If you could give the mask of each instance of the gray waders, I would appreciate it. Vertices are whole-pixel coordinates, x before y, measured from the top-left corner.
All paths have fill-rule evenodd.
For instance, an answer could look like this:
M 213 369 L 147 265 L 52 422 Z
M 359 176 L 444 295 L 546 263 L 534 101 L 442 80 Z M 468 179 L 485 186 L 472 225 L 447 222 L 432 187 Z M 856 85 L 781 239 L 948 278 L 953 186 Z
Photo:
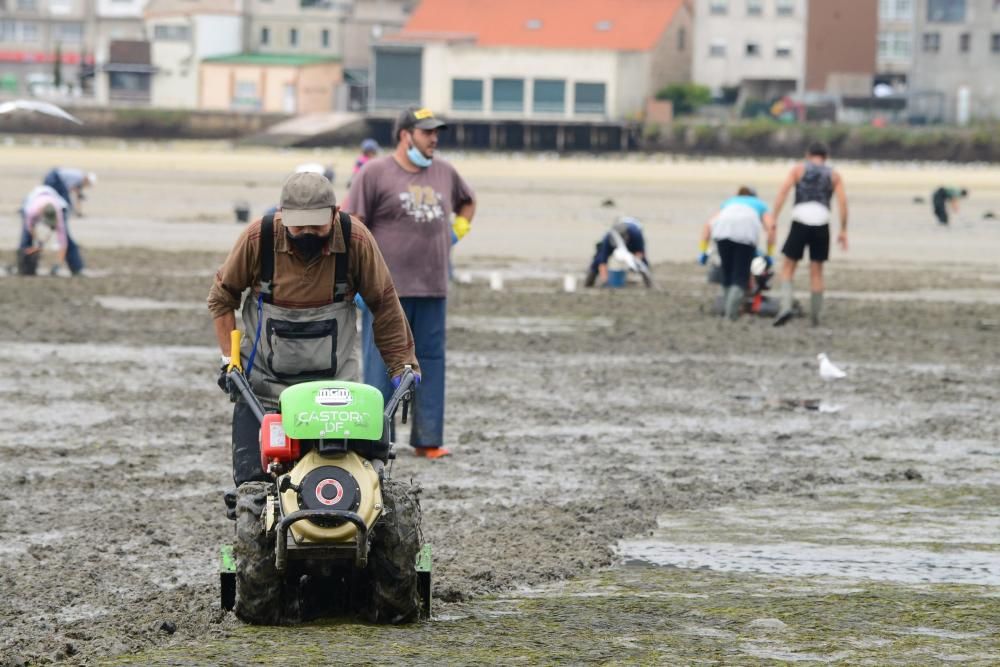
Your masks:
M 245 334 L 242 339 L 241 355 L 252 388 L 267 410 L 276 410 L 279 395 L 284 388 L 302 382 L 325 379 L 360 381 L 360 365 L 356 342 L 357 335 L 356 310 L 354 303 L 345 299 L 352 223 L 347 214 L 341 212 L 340 223 L 346 251 L 335 254 L 330 304 L 311 308 L 286 308 L 273 304 L 271 289 L 274 271 L 273 214 L 264 218 L 261 225 L 261 261 L 259 294 L 249 293 L 241 307 Z M 247 481 L 268 479 L 260 466 L 259 425 L 246 404 L 239 400 L 234 407 L 233 424 L 233 469 L 236 486 Z M 260 334 L 252 369 L 249 364 L 258 329 Z

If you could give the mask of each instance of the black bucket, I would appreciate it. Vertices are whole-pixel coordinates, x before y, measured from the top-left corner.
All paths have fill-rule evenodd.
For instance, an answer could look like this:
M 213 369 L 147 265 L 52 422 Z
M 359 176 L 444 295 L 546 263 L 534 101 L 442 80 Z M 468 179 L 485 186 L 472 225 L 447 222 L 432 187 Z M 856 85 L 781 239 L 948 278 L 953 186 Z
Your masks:
M 237 223 L 244 224 L 248 223 L 250 218 L 250 207 L 246 204 L 237 204 L 234 209 Z
M 19 275 L 32 276 L 36 275 L 39 263 L 40 253 L 27 254 L 26 249 L 19 249 L 17 252 L 17 267 Z

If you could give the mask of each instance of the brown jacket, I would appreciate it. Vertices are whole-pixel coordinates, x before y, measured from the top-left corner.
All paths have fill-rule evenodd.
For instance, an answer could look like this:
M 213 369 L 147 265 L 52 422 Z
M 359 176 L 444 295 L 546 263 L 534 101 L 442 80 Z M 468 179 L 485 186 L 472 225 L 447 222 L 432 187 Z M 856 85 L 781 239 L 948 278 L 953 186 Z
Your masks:
M 391 276 L 380 251 L 369 230 L 356 218 L 352 217 L 351 238 L 348 266 L 348 291 L 345 298 L 352 299 L 358 291 L 373 314 L 374 339 L 391 376 L 398 375 L 408 363 L 419 373 L 412 333 L 399 302 Z M 321 255 L 307 264 L 296 254 L 286 236 L 279 212 L 274 218 L 274 276 L 272 284 L 273 304 L 288 308 L 309 308 L 331 303 L 333 299 L 335 253 L 343 252 L 345 248 L 339 217 L 334 225 L 330 240 Z M 216 318 L 235 311 L 240 305 L 239 298 L 246 288 L 253 288 L 255 296 L 259 290 L 261 219 L 249 225 L 240 236 L 221 268 L 217 272 L 207 300 L 210 312 Z

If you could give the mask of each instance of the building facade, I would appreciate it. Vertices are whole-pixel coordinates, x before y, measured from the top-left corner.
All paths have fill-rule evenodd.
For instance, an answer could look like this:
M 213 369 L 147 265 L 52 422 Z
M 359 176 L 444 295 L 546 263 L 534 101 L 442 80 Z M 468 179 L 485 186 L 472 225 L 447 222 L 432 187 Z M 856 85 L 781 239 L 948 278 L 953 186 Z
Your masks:
M 931 122 L 937 121 L 964 124 L 977 120 L 1000 120 L 1000 55 L 1000 3 L 995 0 L 915 0 L 915 44 L 910 89 L 910 114 L 915 120 Z
M 913 62 L 914 12 L 914 0 L 879 0 L 879 26 L 877 50 L 876 85 L 884 86 L 887 93 L 905 93 Z
M 820 92 L 853 97 L 871 97 L 877 64 L 877 37 L 879 22 L 879 0 L 852 0 L 848 2 L 830 2 L 826 0 L 809 0 L 807 20 L 804 90 L 808 92 Z
M 665 84 L 690 80 L 692 14 L 688 3 L 678 0 L 655 3 L 632 0 L 609 0 L 575 5 L 569 0 L 550 0 L 546 3 L 511 1 L 488 10 L 473 0 L 424 0 L 402 32 L 380 40 L 375 48 L 373 108 L 392 110 L 411 104 L 425 105 L 452 117 L 491 120 L 618 120 L 639 117 L 647 99 Z
M 321 56 L 299 55 L 239 54 L 203 59 L 200 69 L 200 81 L 199 108 L 206 109 L 303 114 L 329 112 L 335 108 L 337 90 L 342 78 L 341 66 L 337 59 Z
M 46 97 L 78 97 L 92 95 L 94 67 L 94 51 L 93 36 L 96 17 L 85 0 L 6 0 L 0 3 L 0 92 L 8 96 L 31 95 Z
M 693 80 L 709 87 L 716 97 L 732 102 L 763 101 L 804 89 L 808 4 L 807 0 L 695 0 Z
M 167 108 L 196 108 L 199 103 L 199 69 L 201 60 L 215 56 L 236 54 L 243 52 L 243 34 L 244 20 L 240 0 L 151 0 L 144 13 L 145 31 L 151 44 L 151 61 L 156 70 L 152 78 L 150 99 L 152 106 Z

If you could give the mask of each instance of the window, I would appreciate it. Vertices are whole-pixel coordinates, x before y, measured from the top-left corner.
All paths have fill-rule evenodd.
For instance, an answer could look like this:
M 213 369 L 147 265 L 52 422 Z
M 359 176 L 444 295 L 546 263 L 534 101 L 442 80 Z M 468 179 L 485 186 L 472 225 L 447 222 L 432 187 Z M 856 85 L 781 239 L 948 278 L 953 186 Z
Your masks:
M 908 61 L 911 57 L 911 37 L 909 31 L 881 31 L 878 37 L 878 57 L 883 60 L 895 60 Z
M 940 49 L 940 34 L 935 32 L 936 33 L 924 33 L 922 37 L 922 47 L 924 52 L 931 53 L 937 53 Z
M 686 47 L 686 32 L 684 27 L 679 27 L 677 35 L 677 51 L 684 51 Z
M 966 8 L 966 0 L 928 0 L 927 9 L 927 20 L 931 22 L 962 22 L 965 20 Z
M 452 109 L 460 111 L 483 111 L 483 81 L 478 79 L 452 79 Z
M 54 15 L 65 15 L 71 12 L 72 8 L 70 0 L 49 0 L 48 3 L 50 13 Z
M 747 42 L 745 46 L 745 57 L 759 57 L 761 54 L 761 49 L 759 43 L 753 42 Z
M 611 30 L 613 26 L 613 22 L 609 20 L 600 20 L 595 25 L 595 30 L 603 32 L 606 32 Z
M 262 27 L 260 31 L 260 45 L 268 45 L 270 40 L 270 31 L 268 27 Z
M 321 32 L 321 46 L 327 49 L 330 45 L 330 33 L 329 29 L 323 29 Z
M 748 16 L 763 16 L 763 0 L 747 0 L 746 5 L 746 12 Z
M 543 27 L 543 22 L 539 19 L 528 19 L 525 25 L 528 30 L 539 30 Z
M 551 80 L 539 79 L 534 81 L 533 86 L 533 111 L 537 113 L 565 113 L 565 90 L 566 88 L 564 80 Z
M 34 42 L 38 41 L 39 32 L 37 23 L 32 22 L 21 22 L 20 26 L 21 28 L 21 32 L 20 41 L 25 42 Z
M 17 0 L 16 5 L 17 10 L 23 12 L 33 12 L 37 11 L 37 4 L 36 0 Z
M 178 25 L 162 24 L 154 26 L 154 40 L 169 41 L 187 41 L 190 36 L 190 30 L 188 26 L 184 25 Z
M 232 101 L 232 107 L 246 109 L 257 109 L 260 105 L 260 101 L 257 92 L 257 85 L 255 81 L 237 80 L 234 87 L 234 95 Z
M 292 47 L 296 47 L 298 44 L 298 30 L 295 28 L 291 28 L 289 31 L 289 45 Z
M 83 24 L 80 22 L 68 22 L 64 23 L 58 23 L 54 25 L 54 40 L 66 44 L 78 44 L 82 42 L 83 34 Z
M 993 33 L 991 36 L 991 51 L 994 53 L 1000 53 L 1000 33 Z
M 776 44 L 775 53 L 775 58 L 790 58 L 792 55 L 792 47 L 790 42 L 784 41 L 780 41 Z
M 726 15 L 728 12 L 728 0 L 709 0 L 709 13 L 715 15 Z
M 795 0 L 776 0 L 776 11 L 777 15 L 787 17 L 795 15 Z
M 961 34 L 959 38 L 959 51 L 962 53 L 967 53 L 970 51 L 971 41 L 971 37 L 970 33 L 966 32 Z
M 721 39 L 715 39 L 710 43 L 709 50 L 709 57 L 726 57 L 726 42 Z
M 913 0 L 880 0 L 880 11 L 879 16 L 882 21 L 911 21 L 913 17 Z
M 605 84 L 601 83 L 575 83 L 575 89 L 574 112 L 578 114 L 605 114 Z
M 16 34 L 16 22 L 8 20 L 0 20 L 0 42 L 12 42 L 17 41 Z
M 499 78 L 493 80 L 492 103 L 492 110 L 504 112 L 522 112 L 524 109 L 524 83 L 523 79 L 515 79 Z

